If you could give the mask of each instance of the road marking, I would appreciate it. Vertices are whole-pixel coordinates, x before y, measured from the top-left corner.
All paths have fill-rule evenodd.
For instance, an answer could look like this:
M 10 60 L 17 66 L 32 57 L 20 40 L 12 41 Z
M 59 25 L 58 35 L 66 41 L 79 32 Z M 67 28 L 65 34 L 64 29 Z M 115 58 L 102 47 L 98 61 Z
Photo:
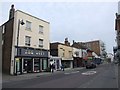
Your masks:
M 80 72 L 78 71 L 73 71 L 75 72 L 64 73 L 65 74 L 72 74 Z
M 73 73 L 78 73 L 80 71 L 76 71 L 74 72 L 70 72 Z
M 84 75 L 92 75 L 98 72 L 94 71 L 88 71 L 81 74 Z
M 69 73 L 63 73 L 66 74 L 71 74 Z

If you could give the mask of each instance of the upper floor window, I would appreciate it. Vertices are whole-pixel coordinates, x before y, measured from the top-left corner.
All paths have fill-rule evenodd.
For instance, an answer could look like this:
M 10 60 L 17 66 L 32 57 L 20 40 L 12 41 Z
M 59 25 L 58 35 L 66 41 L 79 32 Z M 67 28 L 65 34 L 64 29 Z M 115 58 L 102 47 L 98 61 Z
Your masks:
M 77 57 L 79 57 L 79 52 L 75 51 L 77 52 L 74 52 Z M 69 51 L 69 53 L 70 53 L 70 52 Z
M 31 22 L 30 21 L 26 21 L 26 28 L 27 30 L 31 30 Z
M 39 47 L 43 47 L 43 39 L 39 39 Z
M 69 51 L 69 58 L 73 57 L 72 56 L 72 51 Z
M 30 46 L 31 42 L 31 37 L 29 36 L 25 36 L 25 44 L 26 46 Z
M 43 35 L 43 26 L 39 25 L 39 33 L 42 33 Z

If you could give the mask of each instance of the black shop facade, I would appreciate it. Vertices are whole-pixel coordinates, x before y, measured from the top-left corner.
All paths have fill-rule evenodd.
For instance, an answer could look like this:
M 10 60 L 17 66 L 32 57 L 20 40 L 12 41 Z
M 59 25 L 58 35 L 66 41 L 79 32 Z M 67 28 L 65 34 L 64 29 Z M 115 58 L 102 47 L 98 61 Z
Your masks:
M 17 55 L 15 55 L 14 68 L 14 73 L 18 75 L 18 74 L 31 73 L 37 73 L 46 71 L 46 70 L 48 67 L 48 62 L 49 54 L 48 56 L 49 50 L 42 49 L 38 49 L 25 47 L 19 47 L 17 48 L 16 48 L 18 52 L 17 51 Z

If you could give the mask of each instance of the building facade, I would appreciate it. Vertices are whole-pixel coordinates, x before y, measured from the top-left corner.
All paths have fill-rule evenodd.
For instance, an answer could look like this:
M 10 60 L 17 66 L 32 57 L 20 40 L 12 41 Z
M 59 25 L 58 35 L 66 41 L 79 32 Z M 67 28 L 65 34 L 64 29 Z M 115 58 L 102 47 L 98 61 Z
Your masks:
M 118 3 L 118 13 L 116 13 L 115 25 L 116 37 L 116 41 L 117 45 L 116 48 L 113 48 L 114 54 L 114 59 L 118 62 L 120 62 L 120 0 Z M 119 63 L 119 65 L 120 65 L 120 64 Z
M 96 41 L 92 41 L 86 42 L 87 49 L 88 48 L 95 52 L 98 56 L 102 56 L 106 53 L 105 50 L 105 44 L 100 40 L 94 40 Z
M 10 18 L 7 23 L 3 24 L 2 27 L 3 27 L 5 32 L 4 39 L 3 49 L 4 53 L 3 54 L 3 62 L 4 71 L 13 75 L 16 74 L 28 73 L 35 72 L 39 72 L 44 71 L 46 70 L 48 66 L 49 50 L 49 25 L 50 23 L 41 19 L 40 19 L 22 11 L 18 10 L 17 9 L 14 13 L 14 17 L 11 15 L 13 18 Z M 7 42 L 8 41 L 10 42 Z M 7 56 L 9 57 L 6 57 Z
M 76 68 L 74 67 L 79 67 L 83 66 L 82 51 L 82 49 L 74 48 L 73 46 L 73 60 L 74 58 L 73 63 L 73 67 Z
M 54 43 L 51 43 L 50 46 L 50 55 L 55 56 L 61 57 L 62 59 L 61 63 L 63 64 L 65 68 L 73 68 L 73 63 L 72 50 L 73 50 L 72 47 L 58 42 Z
M 54 70 L 55 68 L 56 72 L 57 70 L 61 70 L 61 66 L 62 66 L 61 62 L 62 58 L 53 56 L 51 56 L 49 60 L 49 65 L 50 65 L 54 64 L 55 66 Z
M 116 22 L 115 24 L 116 36 L 117 46 L 120 46 L 120 14 L 116 13 L 116 20 L 115 18 Z
M 13 18 L 9 20 L 1 26 L 2 28 L 2 72 L 5 73 L 10 74 L 11 70 L 10 67 L 11 69 L 11 65 L 15 64 L 14 63 L 13 61 L 13 64 L 11 64 L 11 56 L 12 52 L 11 54 L 12 48 L 12 43 L 13 33 L 13 29 L 14 19 Z
M 0 25 L 0 78 L 2 81 L 2 72 L 1 74 L 2 70 L 2 27 Z

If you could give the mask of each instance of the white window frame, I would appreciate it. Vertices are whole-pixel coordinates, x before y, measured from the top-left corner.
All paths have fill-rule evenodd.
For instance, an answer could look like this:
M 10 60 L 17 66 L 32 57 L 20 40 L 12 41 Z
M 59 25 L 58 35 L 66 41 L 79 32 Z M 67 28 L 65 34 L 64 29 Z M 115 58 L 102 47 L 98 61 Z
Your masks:
M 30 46 L 31 44 L 31 37 L 29 36 L 25 36 L 25 44 L 26 46 Z
M 44 40 L 43 39 L 39 39 L 39 47 L 43 47 L 43 44 Z
M 39 25 L 39 33 L 42 34 L 43 34 L 43 28 L 45 28 L 41 25 Z
M 26 30 L 31 30 L 31 28 L 32 22 L 26 20 Z

